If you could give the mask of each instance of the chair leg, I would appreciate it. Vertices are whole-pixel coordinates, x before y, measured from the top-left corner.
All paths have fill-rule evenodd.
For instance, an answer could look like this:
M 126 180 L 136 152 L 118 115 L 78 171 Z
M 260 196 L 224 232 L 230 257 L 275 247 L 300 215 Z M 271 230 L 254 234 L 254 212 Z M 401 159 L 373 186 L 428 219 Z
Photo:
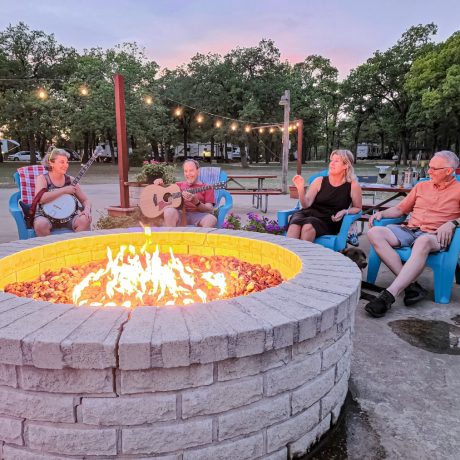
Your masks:
M 453 269 L 446 269 L 437 268 L 433 269 L 434 281 L 434 299 L 436 303 L 444 304 L 448 304 L 450 301 L 451 293 L 455 274 Z
M 371 245 L 370 249 L 368 261 L 367 282 L 374 284 L 377 278 L 378 272 L 381 264 L 381 260 L 377 254 L 372 246 Z
M 456 279 L 456 283 L 459 284 L 460 284 L 460 262 L 459 262 L 456 267 L 455 275 Z

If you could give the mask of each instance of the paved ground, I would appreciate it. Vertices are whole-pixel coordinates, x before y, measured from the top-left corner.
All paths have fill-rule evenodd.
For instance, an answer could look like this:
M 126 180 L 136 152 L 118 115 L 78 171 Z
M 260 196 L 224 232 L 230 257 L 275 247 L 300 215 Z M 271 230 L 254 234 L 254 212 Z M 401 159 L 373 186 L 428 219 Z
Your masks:
M 396 304 L 384 319 L 370 319 L 363 310 L 364 301 L 360 302 L 356 315 L 356 325 L 351 383 L 353 393 L 362 410 L 366 412 L 371 426 L 372 436 L 376 436 L 378 445 L 385 450 L 387 459 L 460 459 L 460 355 L 454 355 L 431 352 L 411 345 L 397 336 L 388 323 L 411 318 L 442 321 L 454 325 L 452 318 L 460 314 L 460 286 L 455 285 L 453 291 L 452 302 L 448 305 L 439 305 L 430 300 L 423 301 L 415 308 L 409 309 L 403 306 L 402 299 L 397 299 Z M 108 206 L 119 204 L 118 186 L 114 185 L 85 185 L 85 189 L 93 202 L 94 218 Z M 13 220 L 8 212 L 8 199 L 13 189 L 0 189 L 0 243 L 17 240 L 17 231 Z M 363 432 L 359 437 L 349 432 L 348 459 L 376 458 L 373 451 L 368 451 L 364 439 L 370 432 Z M 288 209 L 294 205 L 295 201 L 286 196 L 274 196 L 269 198 L 269 217 L 275 218 L 277 209 Z M 238 196 L 234 198 L 234 212 L 242 215 L 253 210 L 250 197 Z M 438 333 L 438 340 L 460 340 L 460 329 L 453 328 L 450 333 L 446 330 Z M 428 299 L 432 299 L 433 286 L 431 273 L 428 268 L 421 276 L 421 283 L 430 291 Z M 380 286 L 388 286 L 392 275 L 383 268 L 377 281 Z M 368 243 L 366 237 L 361 237 L 361 247 L 367 251 Z M 414 329 L 409 325 L 408 334 Z

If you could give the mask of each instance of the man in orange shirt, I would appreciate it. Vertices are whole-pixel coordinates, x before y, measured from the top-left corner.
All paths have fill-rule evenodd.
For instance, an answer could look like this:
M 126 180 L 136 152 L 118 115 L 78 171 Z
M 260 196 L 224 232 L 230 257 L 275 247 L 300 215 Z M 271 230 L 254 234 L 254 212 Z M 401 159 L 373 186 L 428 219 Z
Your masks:
M 217 219 L 213 214 L 214 208 L 214 191 L 211 189 L 205 191 L 197 192 L 192 194 L 188 190 L 205 186 L 206 184 L 199 182 L 199 163 L 193 159 L 186 159 L 183 165 L 184 181 L 176 182 L 182 192 L 182 196 L 184 201 L 186 214 L 186 224 L 202 227 L 216 227 Z M 165 226 L 175 227 L 180 224 L 182 216 L 182 211 L 171 207 L 164 208 L 164 218 Z M 155 179 L 154 185 L 163 185 L 163 179 Z
M 460 214 L 460 182 L 455 179 L 455 170 L 458 166 L 460 159 L 451 151 L 440 151 L 435 154 L 429 164 L 429 170 L 430 180 L 417 183 L 406 198 L 397 205 L 377 213 L 370 218 L 368 236 L 370 242 L 381 259 L 396 276 L 393 283 L 365 306 L 365 310 L 373 317 L 383 317 L 395 300 L 396 296 L 405 291 L 404 302 L 406 306 L 410 306 L 425 297 L 427 291 L 415 281 L 424 269 L 428 255 L 432 252 L 444 250 L 448 247 L 455 229 L 459 226 Z M 407 225 L 372 226 L 375 219 L 400 217 L 411 212 Z M 399 256 L 393 248 L 406 246 L 412 247 L 412 254 L 403 266 Z

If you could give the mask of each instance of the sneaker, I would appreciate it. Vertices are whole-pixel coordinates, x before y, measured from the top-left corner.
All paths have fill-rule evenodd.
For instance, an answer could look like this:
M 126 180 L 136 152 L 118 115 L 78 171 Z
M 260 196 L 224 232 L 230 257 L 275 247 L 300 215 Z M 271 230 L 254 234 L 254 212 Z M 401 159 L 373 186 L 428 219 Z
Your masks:
M 391 307 L 391 305 L 396 301 L 393 295 L 385 289 L 373 300 L 372 300 L 366 304 L 365 309 L 370 315 L 377 318 L 379 317 L 383 317 L 386 313 Z
M 409 285 L 405 290 L 404 303 L 407 306 L 412 306 L 417 302 L 425 298 L 427 294 L 427 290 L 422 287 L 419 283 L 415 282 Z

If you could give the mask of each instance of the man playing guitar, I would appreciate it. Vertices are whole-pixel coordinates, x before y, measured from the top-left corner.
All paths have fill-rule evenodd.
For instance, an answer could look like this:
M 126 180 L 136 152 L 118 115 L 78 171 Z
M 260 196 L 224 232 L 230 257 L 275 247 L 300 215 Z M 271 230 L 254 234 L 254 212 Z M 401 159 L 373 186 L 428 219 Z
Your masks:
M 44 187 L 48 190 L 42 195 L 34 220 L 34 230 L 38 236 L 48 236 L 53 228 L 68 228 L 76 232 L 84 231 L 90 229 L 91 219 L 91 205 L 88 198 L 79 185 L 71 185 L 73 177 L 66 175 L 69 166 L 68 161 L 68 153 L 61 149 L 54 148 L 44 156 L 42 163 L 48 171 L 48 174 L 39 175 L 36 180 L 35 187 L 36 196 Z M 74 195 L 83 206 L 83 210 L 77 212 L 66 222 L 57 222 L 45 216 L 43 209 L 43 205 L 51 202 L 66 194 Z
M 195 160 L 189 159 L 184 161 L 183 170 L 185 181 L 176 182 L 182 192 L 182 196 L 184 200 L 186 219 L 186 224 L 204 227 L 215 227 L 217 223 L 217 218 L 213 215 L 214 207 L 214 190 L 211 189 L 193 194 L 185 190 L 202 187 L 206 185 L 198 181 L 199 171 L 199 163 Z M 165 226 L 175 227 L 181 224 L 182 211 L 173 207 L 166 207 L 164 210 L 164 222 Z M 163 185 L 163 179 L 156 179 L 153 185 Z

